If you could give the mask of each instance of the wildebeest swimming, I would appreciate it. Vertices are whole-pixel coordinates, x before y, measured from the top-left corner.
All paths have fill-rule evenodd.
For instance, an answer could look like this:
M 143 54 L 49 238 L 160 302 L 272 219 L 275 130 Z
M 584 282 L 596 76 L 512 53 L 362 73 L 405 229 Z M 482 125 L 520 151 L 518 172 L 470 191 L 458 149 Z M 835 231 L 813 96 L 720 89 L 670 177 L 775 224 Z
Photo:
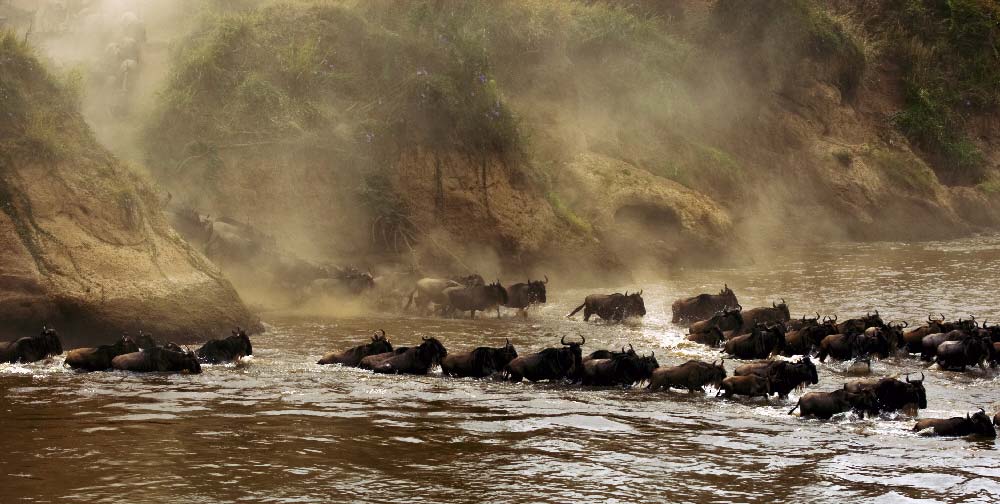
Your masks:
M 723 289 L 716 295 L 704 293 L 695 296 L 674 301 L 671 306 L 673 323 L 690 322 L 707 319 L 717 312 L 729 307 L 740 306 L 736 296 L 726 284 Z
M 507 290 L 497 281 L 488 285 L 482 285 L 467 287 L 448 287 L 442 292 L 447 299 L 449 310 L 457 310 L 463 312 L 470 312 L 471 319 L 475 319 L 475 312 L 496 308 L 497 318 L 500 318 L 500 307 L 509 301 Z
M 11 363 L 28 363 L 40 361 L 50 356 L 62 354 L 63 350 L 61 341 L 55 329 L 44 326 L 37 336 L 23 337 L 11 342 L 0 342 L 0 362 Z
M 772 325 L 761 323 L 753 327 L 751 334 L 743 334 L 732 337 L 724 344 L 724 352 L 740 359 L 763 359 L 784 349 L 785 335 L 784 325 L 780 323 Z
M 175 345 L 170 344 L 117 356 L 112 361 L 112 369 L 137 372 L 182 372 L 196 374 L 201 372 L 201 367 L 195 354 L 189 350 L 183 350 Z
M 981 409 L 971 416 L 967 413 L 965 417 L 955 417 L 944 419 L 922 419 L 916 422 L 913 431 L 918 432 L 930 429 L 930 433 L 936 436 L 947 436 L 956 437 L 973 436 L 990 439 L 996 439 L 996 430 L 985 410 Z
M 96 347 L 75 349 L 68 352 L 64 363 L 74 369 L 85 371 L 100 371 L 112 369 L 112 360 L 119 355 L 137 352 L 141 349 L 134 340 L 127 335 L 122 335 L 115 343 Z
M 546 275 L 544 281 L 531 281 L 529 278 L 527 283 L 516 283 L 507 288 L 508 301 L 503 305 L 508 308 L 513 308 L 518 310 L 519 314 L 526 318 L 527 314 L 527 308 L 534 304 L 542 304 L 546 303 L 546 286 L 548 283 L 548 278 Z
M 800 397 L 795 406 L 787 413 L 792 414 L 799 408 L 801 417 L 813 417 L 821 419 L 828 419 L 837 414 L 853 411 L 863 418 L 865 414 L 877 414 L 879 409 L 877 397 L 873 389 L 849 390 L 846 383 L 843 388 L 832 392 L 813 392 L 807 393 Z
M 207 342 L 194 352 L 201 363 L 214 364 L 231 362 L 253 354 L 252 345 L 247 333 L 242 328 L 237 328 L 232 331 L 232 335 L 223 339 L 217 339 Z
M 586 297 L 583 303 L 566 316 L 571 317 L 581 310 L 584 310 L 584 321 L 589 321 L 590 317 L 595 314 L 604 320 L 619 321 L 632 317 L 645 317 L 646 311 L 642 297 L 642 289 L 637 293 L 629 294 L 627 290 L 625 294 L 617 293 L 608 295 L 600 294 L 593 294 Z
M 654 353 L 649 356 L 641 356 L 631 348 L 631 349 L 613 353 L 607 358 L 591 358 L 584 362 L 580 375 L 582 384 L 590 386 L 612 386 L 616 385 L 629 387 L 650 379 L 653 373 L 659 366 Z
M 812 384 L 818 384 L 818 371 L 808 356 L 798 361 L 769 360 L 745 364 L 738 367 L 734 370 L 734 376 L 756 375 L 768 380 L 770 392 L 776 394 L 782 398 L 787 397 L 792 390 Z
M 396 374 L 408 374 L 425 375 L 447 355 L 447 350 L 440 341 L 432 337 L 423 337 L 420 345 L 412 347 L 401 353 L 396 353 L 376 364 L 372 369 L 375 373 Z
M 747 310 L 742 311 L 743 324 L 736 332 L 736 334 L 745 334 L 750 333 L 757 324 L 768 324 L 785 323 L 789 322 L 791 318 L 789 309 L 783 298 L 780 304 L 772 303 L 772 308 L 764 307 Z
M 393 348 L 391 344 L 387 338 L 384 330 L 380 330 L 373 335 L 370 342 L 350 348 L 341 352 L 334 352 L 324 355 L 318 362 L 318 364 L 340 364 L 344 366 L 354 367 L 359 366 L 363 358 L 374 355 L 392 352 Z
M 517 357 L 508 363 L 503 370 L 503 377 L 510 381 L 519 382 L 526 378 L 531 381 L 570 379 L 575 382 L 579 380 L 583 365 L 581 347 L 586 343 L 586 338 L 581 336 L 581 341 L 567 343 L 564 336 L 560 341 L 564 348 L 547 348 L 539 352 Z
M 442 374 L 446 376 L 482 378 L 490 376 L 502 370 L 510 361 L 519 356 L 508 338 L 504 347 L 495 348 L 487 347 L 479 347 L 468 352 L 448 354 L 441 362 Z
M 911 380 L 907 375 L 904 382 L 894 378 L 886 377 L 874 381 L 868 380 L 847 382 L 847 390 L 851 392 L 859 392 L 863 390 L 870 389 L 875 392 L 880 410 L 889 412 L 900 410 L 908 406 L 912 406 L 918 409 L 927 409 L 926 391 L 923 382 L 924 378 L 921 372 L 921 380 Z

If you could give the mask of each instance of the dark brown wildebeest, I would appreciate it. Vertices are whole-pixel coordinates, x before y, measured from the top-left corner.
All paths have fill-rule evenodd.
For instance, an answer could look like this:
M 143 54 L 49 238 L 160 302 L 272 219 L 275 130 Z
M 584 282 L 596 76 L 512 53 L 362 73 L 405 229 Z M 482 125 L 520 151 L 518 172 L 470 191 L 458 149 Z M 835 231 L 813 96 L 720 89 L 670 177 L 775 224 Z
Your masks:
M 784 324 L 766 325 L 762 323 L 755 326 L 750 334 L 741 335 L 734 337 L 725 343 L 723 351 L 739 359 L 761 359 L 766 358 L 775 352 L 780 352 L 784 348 Z
M 562 348 L 548 348 L 539 352 L 518 357 L 512 360 L 504 369 L 503 374 L 505 379 L 515 382 L 519 382 L 526 378 L 531 381 L 570 379 L 574 382 L 578 380 L 583 368 L 581 345 L 585 344 L 586 339 L 581 336 L 581 342 L 565 342 L 565 336 L 561 340 Z
M 924 337 L 933 334 L 943 333 L 948 331 L 943 330 L 943 325 L 946 319 L 942 314 L 940 319 L 936 319 L 929 315 L 927 321 L 927 323 L 905 332 L 903 338 L 906 349 L 909 353 L 916 353 L 921 351 L 922 347 L 922 341 Z
M 140 350 L 139 346 L 130 338 L 126 334 L 113 344 L 90 348 L 81 348 L 72 350 L 68 352 L 64 363 L 74 369 L 86 371 L 100 371 L 107 370 L 112 368 L 112 360 L 116 357 L 120 355 L 136 352 Z
M 706 345 L 712 347 L 716 347 L 722 344 L 722 342 L 726 340 L 725 335 L 718 327 L 710 327 L 707 331 L 690 334 L 684 337 L 690 341 Z
M 886 358 L 896 351 L 896 340 L 889 338 L 887 330 L 883 327 L 870 327 L 862 333 L 835 334 L 827 336 L 821 341 L 818 356 L 821 362 L 825 362 L 827 356 L 840 360 L 847 360 L 874 355 L 880 358 Z
M 776 394 L 781 398 L 786 398 L 792 390 L 812 384 L 818 384 L 818 371 L 808 356 L 798 361 L 783 361 L 777 360 L 760 361 L 741 365 L 734 370 L 734 376 L 754 375 L 763 377 L 769 380 L 770 392 Z
M 909 405 L 914 405 L 919 409 L 927 409 L 926 389 L 923 385 L 923 373 L 920 380 L 910 380 L 907 374 L 905 382 L 892 378 L 887 377 L 874 381 L 866 380 L 847 382 L 847 390 L 855 393 L 868 389 L 874 390 L 877 398 L 880 410 L 888 412 L 900 410 Z
M 415 283 L 415 287 L 410 294 L 404 310 L 408 309 L 415 301 L 418 311 L 422 313 L 426 313 L 430 303 L 434 303 L 442 310 L 448 306 L 448 298 L 445 292 L 448 288 L 463 287 L 463 284 L 450 279 L 436 278 L 422 278 Z
M 195 351 L 195 353 L 201 363 L 215 364 L 231 362 L 253 354 L 252 345 L 247 333 L 242 329 L 237 327 L 228 338 L 220 339 L 216 339 L 207 342 Z
M 838 324 L 838 333 L 843 334 L 851 334 L 862 333 L 867 329 L 873 327 L 884 327 L 884 323 L 877 309 L 873 315 L 869 312 L 863 317 L 855 318 L 846 320 Z
M 839 413 L 843 413 L 852 410 L 862 418 L 864 418 L 865 413 L 878 414 L 878 402 L 874 390 L 867 389 L 851 393 L 845 383 L 845 388 L 831 392 L 813 392 L 807 393 L 800 397 L 795 406 L 787 413 L 791 416 L 798 407 L 801 417 L 814 417 L 826 420 Z
M 919 419 L 912 430 L 916 432 L 932 429 L 932 434 L 936 436 L 942 436 L 959 437 L 972 436 L 990 439 L 996 439 L 996 431 L 984 409 L 981 410 L 970 416 L 967 412 L 966 418 L 954 417 L 946 419 Z
M 194 353 L 189 350 L 185 351 L 176 351 L 177 346 L 168 344 L 162 347 L 156 347 L 149 349 L 117 356 L 112 361 L 112 369 L 137 372 L 180 372 L 197 374 L 201 372 L 201 367 Z
M 442 372 L 444 376 L 481 378 L 490 376 L 502 370 L 509 362 L 517 357 L 517 353 L 509 338 L 504 346 L 499 348 L 479 347 L 469 352 L 448 354 L 441 362 Z
M 718 328 L 722 333 L 738 330 L 743 325 L 742 308 L 738 305 L 732 308 L 726 307 L 712 315 L 709 319 L 700 321 L 690 324 L 688 328 L 689 334 L 696 334 L 706 332 L 712 328 Z
M 789 309 L 784 299 L 782 299 L 780 304 L 772 303 L 772 308 L 764 307 L 747 310 L 742 312 L 743 324 L 733 335 L 747 334 L 758 324 L 765 323 L 767 324 L 786 323 L 791 319 Z
M 395 348 L 391 351 L 371 355 L 363 357 L 357 366 L 362 369 L 372 370 L 379 364 L 393 356 L 400 355 L 410 350 L 411 347 L 404 346 Z
M 583 371 L 581 375 L 582 384 L 589 386 L 624 386 L 629 387 L 649 379 L 654 371 L 659 365 L 655 358 L 655 353 L 649 356 L 640 356 L 632 349 L 631 351 L 613 354 L 611 358 L 603 359 L 593 359 L 583 362 Z
M 993 350 L 988 335 L 975 334 L 961 340 L 955 341 L 945 341 L 937 347 L 935 361 L 940 368 L 946 370 L 955 370 L 964 371 L 967 366 L 978 366 L 984 370 L 986 360 L 990 358 Z
M 470 312 L 471 318 L 475 320 L 475 312 L 495 308 L 497 312 L 497 318 L 500 318 L 500 306 L 505 305 L 509 299 L 507 291 L 498 281 L 488 285 L 468 287 L 451 287 L 444 290 L 444 294 L 447 298 L 450 310 L 466 311 Z
M 674 388 L 687 389 L 690 393 L 696 390 L 704 390 L 705 385 L 712 385 L 719 386 L 726 377 L 726 372 L 724 366 L 724 360 L 718 364 L 694 360 L 690 360 L 680 365 L 656 369 L 653 373 L 648 388 L 655 390 Z
M 28 363 L 40 361 L 52 355 L 57 355 L 63 352 L 61 341 L 57 333 L 54 329 L 43 326 L 39 336 L 23 337 L 11 342 L 0 342 L 0 362 L 11 363 Z
M 584 303 L 573 310 L 567 317 L 571 317 L 583 308 L 584 311 L 584 321 L 588 321 L 591 316 L 595 314 L 604 320 L 619 321 L 632 317 L 643 317 L 646 313 L 643 300 L 641 296 L 643 291 L 641 290 L 637 293 L 627 294 L 616 293 L 608 295 L 593 294 L 586 297 Z
M 769 379 L 755 375 L 747 375 L 745 376 L 733 376 L 723 379 L 717 397 L 723 395 L 728 398 L 734 395 L 741 395 L 751 397 L 756 397 L 761 396 L 766 397 L 771 393 Z
M 972 332 L 960 329 L 956 329 L 945 333 L 930 334 L 924 337 L 921 342 L 921 359 L 925 361 L 932 361 L 936 356 L 937 350 L 940 345 L 947 341 L 960 341 L 972 337 Z
M 810 355 L 817 346 L 818 348 L 824 337 L 837 333 L 836 316 L 832 317 L 824 317 L 822 323 L 813 324 L 805 326 L 797 330 L 791 330 L 785 334 L 785 348 L 783 352 L 784 356 L 801 355 Z
M 704 293 L 693 297 L 678 299 L 672 303 L 672 323 L 696 321 L 710 318 L 717 312 L 726 308 L 738 306 L 739 302 L 731 289 L 725 284 L 723 289 L 716 295 Z
M 377 373 L 388 374 L 404 374 L 425 375 L 435 365 L 440 363 L 447 355 L 447 350 L 440 341 L 432 337 L 423 337 L 420 346 L 410 348 L 406 351 L 392 356 L 376 365 L 372 370 Z
M 356 367 L 360 364 L 362 359 L 369 356 L 393 351 L 393 347 L 387 338 L 384 330 L 381 330 L 373 335 L 369 343 L 361 345 L 339 352 L 328 353 L 320 359 L 317 363 L 322 365 L 329 364 L 340 364 L 344 366 Z
M 789 332 L 796 331 L 806 328 L 820 325 L 820 316 L 817 311 L 815 318 L 808 318 L 804 315 L 799 319 L 792 319 L 787 322 L 786 326 Z
M 546 275 L 544 281 L 532 281 L 529 279 L 527 283 L 517 283 L 510 286 L 507 290 L 508 299 L 504 307 L 517 309 L 522 317 L 527 317 L 527 308 L 534 304 L 543 304 L 547 302 L 546 295 L 546 287 L 548 280 Z

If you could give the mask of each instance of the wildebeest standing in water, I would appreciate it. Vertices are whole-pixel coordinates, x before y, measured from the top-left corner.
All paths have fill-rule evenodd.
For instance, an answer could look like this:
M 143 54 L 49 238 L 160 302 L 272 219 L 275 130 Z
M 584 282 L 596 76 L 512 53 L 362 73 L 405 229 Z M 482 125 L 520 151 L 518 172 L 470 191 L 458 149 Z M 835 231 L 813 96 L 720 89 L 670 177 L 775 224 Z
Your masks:
M 247 333 L 242 328 L 236 328 L 229 337 L 222 339 L 216 339 L 207 342 L 195 351 L 195 353 L 201 363 L 216 364 L 235 361 L 253 354 L 252 345 Z
M 996 439 L 996 431 L 984 409 L 981 410 L 970 416 L 967 412 L 966 418 L 954 417 L 946 419 L 920 419 L 915 425 L 912 431 L 919 432 L 931 428 L 933 435 L 956 437 L 973 436 L 991 439 Z
M 590 386 L 612 386 L 616 385 L 629 387 L 651 378 L 653 371 L 659 367 L 654 353 L 649 356 L 639 356 L 629 345 L 631 349 L 613 353 L 609 359 L 591 359 L 583 363 L 583 369 L 581 375 L 582 384 Z
M 505 345 L 499 348 L 479 347 L 469 352 L 448 354 L 441 362 L 442 372 L 445 376 L 482 378 L 490 376 L 504 369 L 507 364 L 518 356 L 514 347 L 508 338 Z
M 456 287 L 463 287 L 463 284 L 450 279 L 436 278 L 422 278 L 416 282 L 415 286 L 409 296 L 407 303 L 403 310 L 407 309 L 415 302 L 417 308 L 421 313 L 426 312 L 430 303 L 434 303 L 442 310 L 448 306 L 448 298 L 444 290 Z
M 617 293 L 606 295 L 598 294 L 588 295 L 583 303 L 566 316 L 571 317 L 582 309 L 584 310 L 584 321 L 588 321 L 591 316 L 595 314 L 604 320 L 619 321 L 632 317 L 643 317 L 646 313 L 643 300 L 641 296 L 643 291 L 641 289 L 638 293 L 628 294 L 627 290 L 625 294 Z
M 875 381 L 854 381 L 846 383 L 849 392 L 857 392 L 867 389 L 874 390 L 877 398 L 880 410 L 888 412 L 896 411 L 912 405 L 919 409 L 927 409 L 926 391 L 923 382 L 924 378 L 921 372 L 921 380 L 911 380 L 907 374 L 904 382 L 894 378 L 885 377 Z
M 23 337 L 11 342 L 0 342 L 0 362 L 13 363 L 28 363 L 42 360 L 52 355 L 60 355 L 63 351 L 61 341 L 55 329 L 44 326 L 38 336 Z
M 737 330 L 735 334 L 745 334 L 750 333 L 757 324 L 764 323 L 768 324 L 783 323 L 787 323 L 791 318 L 789 309 L 784 299 L 782 299 L 780 304 L 772 303 L 772 307 L 763 307 L 742 311 L 743 321 L 743 325 Z
M 785 341 L 784 336 L 784 327 L 781 323 L 774 325 L 757 324 L 750 334 L 745 334 L 734 337 L 725 343 L 724 352 L 740 359 L 759 359 L 766 358 L 773 353 L 783 350 Z
M 114 344 L 88 348 L 80 348 L 69 351 L 64 362 L 73 369 L 88 371 L 99 371 L 111 369 L 113 359 L 120 355 L 136 352 L 140 349 L 133 339 L 126 335 L 122 335 Z
M 769 360 L 750 363 L 739 366 L 734 371 L 734 376 L 757 375 L 765 378 L 769 381 L 770 393 L 776 394 L 781 398 L 786 398 L 792 390 L 812 384 L 818 384 L 818 370 L 810 358 L 807 356 L 798 361 Z
M 741 395 L 749 397 L 757 397 L 761 396 L 766 397 L 771 393 L 770 382 L 767 378 L 755 375 L 748 375 L 744 376 L 734 376 L 728 377 L 722 380 L 719 391 L 716 396 L 724 395 L 727 399 L 733 395 Z
M 677 366 L 659 368 L 653 371 L 649 387 L 652 390 L 675 388 L 687 389 L 690 393 L 696 390 L 704 390 L 705 385 L 712 385 L 719 386 L 726 377 L 726 372 L 724 366 L 724 360 L 719 364 L 693 360 Z
M 376 365 L 373 369 L 376 373 L 393 374 L 405 374 L 424 375 L 428 373 L 433 366 L 439 364 L 447 355 L 447 350 L 440 341 L 432 337 L 423 337 L 420 346 L 410 348 L 404 352 L 392 356 Z
M 546 275 L 544 281 L 532 281 L 529 279 L 527 283 L 517 283 L 510 286 L 507 290 L 508 300 L 505 304 L 506 307 L 511 308 L 518 309 L 520 315 L 527 318 L 527 308 L 534 304 L 542 303 L 546 303 L 546 286 L 548 282 L 548 278 Z
M 174 345 L 167 345 L 117 356 L 112 361 L 112 368 L 119 370 L 138 372 L 184 372 L 196 374 L 201 372 L 201 367 L 195 354 L 189 350 L 185 351 Z
M 993 348 L 988 336 L 975 334 L 958 341 L 947 341 L 942 343 L 937 347 L 935 361 L 940 368 L 946 370 L 955 370 L 964 371 L 967 366 L 978 366 L 984 370 L 986 360 L 990 358 Z
M 334 352 L 324 355 L 317 363 L 322 365 L 329 364 L 340 364 L 344 366 L 355 367 L 359 365 L 362 359 L 368 356 L 385 353 L 393 351 L 393 347 L 387 338 L 384 330 L 380 330 L 373 335 L 370 342 L 365 344 L 350 348 L 341 352 Z
M 724 340 L 727 333 L 731 334 L 743 326 L 742 307 L 737 304 L 735 308 L 725 307 L 720 311 L 716 312 L 710 319 L 699 321 L 688 326 L 689 334 L 686 339 L 711 346 L 717 346 Z
M 475 312 L 495 308 L 497 312 L 497 318 L 500 318 L 500 307 L 508 302 L 508 292 L 498 281 L 488 285 L 468 287 L 452 287 L 445 289 L 444 293 L 448 300 L 449 309 L 470 312 L 471 318 L 475 320 Z
M 872 414 L 878 414 L 878 402 L 874 390 L 868 389 L 857 391 L 849 391 L 846 383 L 842 389 L 831 392 L 813 392 L 807 393 L 800 397 L 795 406 L 787 413 L 791 415 L 798 407 L 801 417 L 814 417 L 826 420 L 837 414 L 853 410 L 857 414 L 863 418 L 865 413 Z
M 672 304 L 672 322 L 676 323 L 703 320 L 712 317 L 715 313 L 728 307 L 739 306 L 735 293 L 725 284 L 719 294 L 715 295 L 705 293 L 687 298 L 675 300 Z
M 536 353 L 526 355 L 515 358 L 504 368 L 503 375 L 505 379 L 515 382 L 519 382 L 526 378 L 531 381 L 552 380 L 567 378 L 577 381 L 582 370 L 582 346 L 587 340 L 581 336 L 581 341 L 567 343 L 564 336 L 561 340 L 562 348 L 548 348 Z

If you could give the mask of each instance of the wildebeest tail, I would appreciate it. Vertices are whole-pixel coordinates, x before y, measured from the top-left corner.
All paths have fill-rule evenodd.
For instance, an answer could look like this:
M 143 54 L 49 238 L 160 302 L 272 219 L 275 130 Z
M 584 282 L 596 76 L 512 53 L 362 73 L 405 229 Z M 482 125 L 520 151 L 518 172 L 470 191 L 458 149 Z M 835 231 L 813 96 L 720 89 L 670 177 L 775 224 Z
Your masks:
M 568 319 L 568 317 L 572 317 L 574 315 L 586 306 L 586 302 L 585 302 L 579 306 L 566 316 Z
M 795 409 L 799 408 L 801 404 L 801 397 L 797 402 L 795 406 L 787 413 L 790 415 L 792 415 L 794 413 Z

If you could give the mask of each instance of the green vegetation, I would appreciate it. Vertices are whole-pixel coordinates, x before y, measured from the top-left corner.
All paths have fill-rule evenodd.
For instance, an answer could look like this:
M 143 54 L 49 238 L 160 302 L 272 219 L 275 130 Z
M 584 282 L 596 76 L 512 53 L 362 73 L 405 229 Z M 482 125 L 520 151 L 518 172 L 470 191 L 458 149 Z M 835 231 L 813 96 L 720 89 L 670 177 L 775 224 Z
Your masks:
M 979 113 L 992 113 L 1000 103 L 1000 6 L 991 0 L 888 0 L 881 3 L 879 15 L 864 14 L 870 30 L 880 32 L 889 43 L 889 55 L 901 63 L 906 105 L 894 118 L 895 125 L 930 156 L 944 182 L 951 184 L 975 184 L 985 175 L 984 156 L 964 131 L 968 115 Z
M 586 235 L 593 235 L 593 227 L 585 220 L 578 215 L 562 201 L 558 195 L 552 191 L 546 192 L 546 198 L 556 215 L 562 220 L 580 232 Z
M 895 187 L 902 187 L 923 195 L 932 195 L 938 183 L 934 172 L 923 162 L 908 152 L 887 150 L 876 148 L 869 148 L 866 153 L 872 164 L 880 169 L 880 173 Z

